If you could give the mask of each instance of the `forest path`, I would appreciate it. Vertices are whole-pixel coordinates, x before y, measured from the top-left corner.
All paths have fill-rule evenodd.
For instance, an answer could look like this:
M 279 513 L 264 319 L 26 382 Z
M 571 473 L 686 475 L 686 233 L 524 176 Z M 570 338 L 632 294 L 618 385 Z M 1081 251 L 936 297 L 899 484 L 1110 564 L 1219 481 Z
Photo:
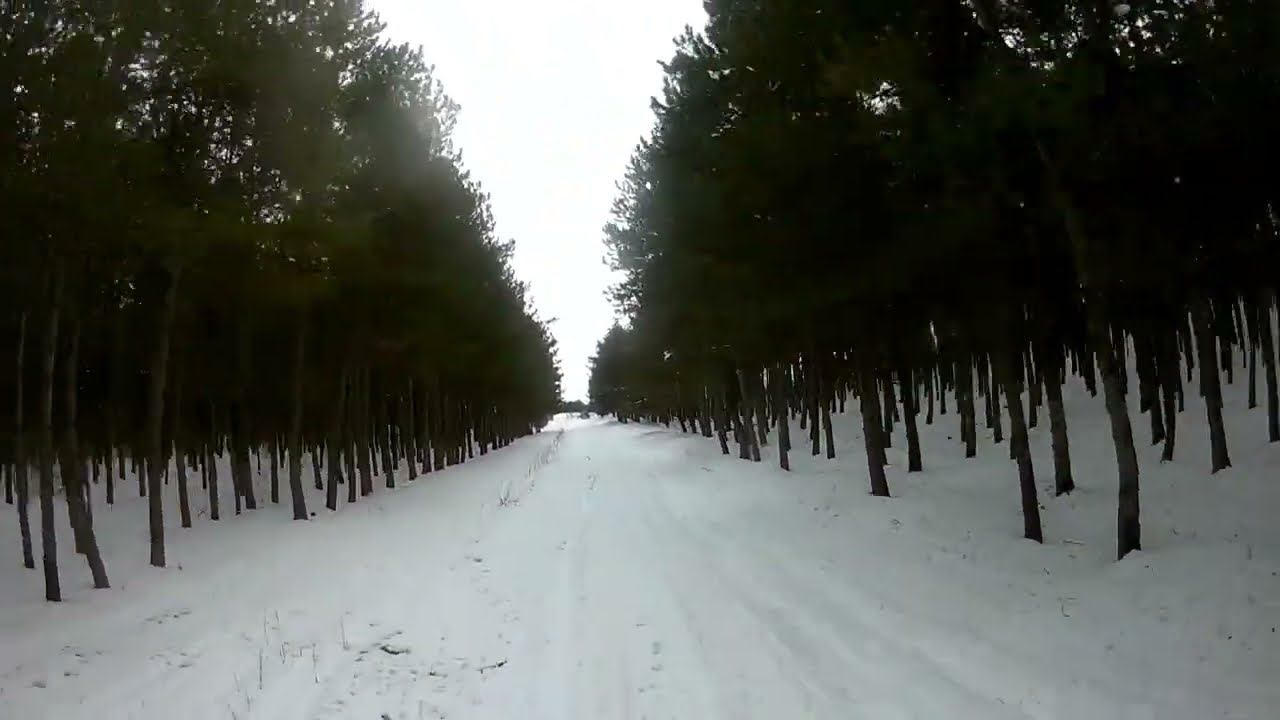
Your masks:
M 501 451 L 302 523 L 291 522 L 285 505 L 169 533 L 171 568 L 160 571 L 145 566 L 145 503 L 135 498 L 95 512 L 115 588 L 90 592 L 82 565 L 64 546 L 62 560 L 70 600 L 57 606 L 40 602 L 38 577 L 4 570 L 0 606 L 0 718 L 225 718 L 246 719 L 601 718 L 1265 717 L 1280 699 L 1272 683 L 1280 649 L 1269 630 L 1278 620 L 1277 534 L 1266 513 L 1278 494 L 1242 460 L 1239 493 L 1228 497 L 1188 497 L 1206 484 L 1172 464 L 1143 476 L 1151 549 L 1119 564 L 1111 562 L 1110 489 L 1086 487 L 1070 498 L 1044 500 L 1051 541 L 1043 547 L 1019 539 L 1013 467 L 992 447 L 980 461 L 964 461 L 946 439 L 948 423 L 925 427 L 926 473 L 907 478 L 892 468 L 893 500 L 868 497 L 855 417 L 840 417 L 840 458 L 834 463 L 795 451 L 790 475 L 777 472 L 771 447 L 759 465 L 721 456 L 714 441 L 648 425 L 567 420 Z M 1105 454 L 1079 451 L 1079 478 L 1105 477 Z M 1187 544 L 1176 528 L 1198 527 L 1199 541 Z M 1274 459 L 1262 453 L 1257 468 L 1273 467 Z

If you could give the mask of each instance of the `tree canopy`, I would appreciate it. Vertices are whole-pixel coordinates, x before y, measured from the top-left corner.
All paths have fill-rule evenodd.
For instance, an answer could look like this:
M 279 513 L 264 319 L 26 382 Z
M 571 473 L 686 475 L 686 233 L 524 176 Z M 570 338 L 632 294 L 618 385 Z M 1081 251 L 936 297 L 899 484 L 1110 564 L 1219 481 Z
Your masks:
M 590 394 L 594 408 L 627 419 L 677 420 L 687 428 L 736 437 L 741 457 L 757 457 L 768 427 L 777 424 L 786 468 L 787 418 L 798 412 L 818 454 L 823 426 L 833 455 L 828 414 L 853 396 L 860 400 L 872 492 L 887 496 L 884 447 L 894 422 L 906 422 L 911 469 L 920 469 L 915 415 L 949 392 L 955 397 L 967 456 L 975 452 L 975 397 L 985 398 L 987 425 L 1002 440 L 1001 399 L 1007 403 L 1011 454 L 1018 463 L 1026 537 L 1042 538 L 1027 432 L 1043 402 L 1049 405 L 1057 492 L 1073 489 L 1060 387 L 1069 373 L 1079 373 L 1107 404 L 1119 471 L 1118 556 L 1140 547 L 1138 466 L 1128 406 L 1150 413 L 1151 439 L 1172 459 L 1177 415 L 1197 364 L 1213 446 L 1212 471 L 1231 464 L 1221 414 L 1220 375 L 1246 361 L 1251 391 L 1261 362 L 1271 441 L 1279 440 L 1274 339 L 1279 185 L 1268 170 L 1280 159 L 1280 144 L 1269 127 L 1280 105 L 1280 48 L 1269 38 L 1280 19 L 1280 5 L 1245 1 L 933 0 L 915 3 L 765 0 L 707 0 L 708 25 L 683 34 L 669 63 L 652 134 L 636 150 L 605 233 L 613 265 L 624 274 L 612 297 L 628 323 L 609 330 L 594 359 Z
M 34 567 L 27 516 L 28 464 L 38 472 L 47 596 L 60 597 L 52 521 L 55 481 L 63 484 L 79 550 L 86 553 L 99 587 L 107 584 L 84 500 L 103 466 L 110 503 L 114 477 L 131 457 L 150 505 L 151 563 L 165 565 L 161 481 L 173 467 L 181 484 L 183 525 L 190 525 L 185 471 L 201 466 L 217 520 L 216 459 L 226 450 L 230 458 L 237 510 L 255 507 L 249 455 L 270 448 L 274 457 L 287 457 L 294 517 L 306 519 L 301 456 L 313 455 L 317 487 L 326 453 L 328 507 L 338 509 L 337 484 L 347 483 L 349 502 L 373 490 L 371 465 L 388 475 L 403 461 L 412 473 L 441 468 L 540 428 L 561 400 L 554 341 L 510 267 L 512 244 L 497 237 L 487 195 L 466 170 L 451 137 L 457 111 L 419 49 L 382 40 L 380 20 L 358 0 L 277 0 L 175 1 L 49 0 L 0 5 L 0 214 L 5 220 L 0 252 L 0 331 L 5 339 L 0 446 L 10 500 L 16 488 L 27 566 Z M 273 465 L 272 501 L 279 501 Z

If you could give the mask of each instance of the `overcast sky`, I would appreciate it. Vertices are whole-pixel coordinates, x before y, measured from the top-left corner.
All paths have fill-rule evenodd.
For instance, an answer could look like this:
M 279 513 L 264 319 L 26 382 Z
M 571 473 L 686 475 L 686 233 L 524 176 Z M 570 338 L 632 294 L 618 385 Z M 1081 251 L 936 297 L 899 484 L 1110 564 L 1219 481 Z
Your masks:
M 455 139 L 467 165 L 491 195 L 499 235 L 516 240 L 515 270 L 530 285 L 535 305 L 543 319 L 557 318 L 552 328 L 558 340 L 566 399 L 586 398 L 588 358 L 614 317 L 604 292 L 612 278 L 603 261 L 602 231 L 620 178 L 636 142 L 651 129 L 650 97 L 660 92 L 662 73 L 657 61 L 670 59 L 674 39 L 686 25 L 701 27 L 705 20 L 700 0 L 370 0 L 381 15 L 391 38 L 422 46 L 449 95 L 462 106 Z

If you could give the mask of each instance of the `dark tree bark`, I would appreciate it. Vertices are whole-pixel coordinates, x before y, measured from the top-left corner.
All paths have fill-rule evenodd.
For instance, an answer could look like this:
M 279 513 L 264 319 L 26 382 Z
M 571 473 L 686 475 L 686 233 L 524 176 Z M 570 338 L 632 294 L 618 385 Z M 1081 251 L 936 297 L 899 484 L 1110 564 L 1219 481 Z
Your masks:
M 831 396 L 831 389 L 828 383 L 824 382 L 821 387 L 825 395 L 821 398 L 822 402 L 821 408 L 823 429 L 826 445 L 826 455 L 828 459 L 834 459 L 836 456 L 833 433 L 831 414 L 831 406 L 833 399 Z
M 1178 347 L 1176 337 L 1167 334 L 1161 341 L 1159 354 L 1156 361 L 1156 371 L 1160 386 L 1163 403 L 1164 437 L 1164 447 L 1162 453 L 1162 462 L 1168 462 L 1173 460 L 1176 435 L 1178 410 L 1175 405 L 1175 398 L 1181 399 Z
M 290 421 L 287 452 L 288 456 L 290 492 L 294 520 L 306 520 L 308 516 L 302 482 L 302 427 L 306 346 L 306 314 L 302 311 L 295 332 L 292 377 L 292 389 Z M 321 489 L 321 481 L 318 452 L 312 454 L 315 487 Z
M 88 485 L 84 462 L 81 458 L 77 428 L 78 416 L 78 387 L 80 322 L 75 313 L 69 310 L 66 332 L 67 347 L 64 359 L 64 430 L 61 465 L 65 496 L 76 552 L 85 555 L 96 589 L 109 588 L 109 581 L 92 526 L 86 500 Z
M 147 417 L 147 435 L 149 462 L 148 489 L 150 547 L 151 551 L 151 564 L 156 567 L 166 567 L 163 515 L 162 478 L 167 464 L 162 439 L 164 403 L 172 329 L 176 299 L 178 273 L 170 268 L 162 268 L 160 273 L 163 285 L 162 298 L 159 310 L 159 323 L 150 361 L 151 374 L 148 386 Z
M 915 402 L 914 379 L 914 373 L 908 368 L 899 371 L 899 382 L 901 386 L 901 394 L 903 406 L 903 415 L 907 438 L 908 452 L 908 472 L 919 472 L 923 470 L 920 443 L 917 424 L 917 410 Z
M 926 425 L 932 425 L 934 420 L 935 392 L 934 376 L 932 370 L 927 374 L 926 386 L 926 392 L 927 410 L 925 422 Z
M 1213 323 L 1208 304 L 1203 297 L 1197 295 L 1192 301 L 1192 312 L 1195 328 L 1196 342 L 1201 365 L 1201 389 L 1205 400 L 1210 434 L 1212 462 L 1211 472 L 1215 473 L 1231 466 L 1226 440 L 1222 411 L 1222 399 L 1219 381 L 1218 357 L 1214 347 L 1215 339 L 1212 329 Z
M 402 449 L 407 468 L 408 476 L 410 481 L 416 480 L 418 475 L 417 466 L 417 433 L 414 425 L 415 409 L 414 411 L 415 398 L 413 379 L 409 379 L 406 397 L 399 402 L 400 416 L 400 424 L 402 436 Z M 497 447 L 497 442 L 495 438 L 495 447 Z
M 183 415 L 183 399 L 184 391 L 183 376 L 184 364 L 180 355 L 174 362 L 174 372 L 172 384 L 173 404 L 172 408 L 173 442 L 173 452 L 177 474 L 181 528 L 192 528 L 192 521 L 190 509 L 187 469 L 187 456 L 181 422 Z
M 1049 351 L 1053 353 L 1052 358 L 1047 354 L 1041 356 L 1042 383 L 1049 414 L 1051 440 L 1055 477 L 1055 495 L 1060 496 L 1072 492 L 1075 488 L 1071 465 L 1067 422 L 1062 399 L 1063 364 L 1057 351 Z
M 389 411 L 386 416 L 386 423 L 381 434 L 381 452 L 382 458 L 381 462 L 386 488 L 395 488 L 395 473 L 396 465 L 393 452 L 391 447 L 393 442 L 394 416 Z M 482 442 L 481 448 L 483 454 L 484 446 Z M 381 417 L 378 423 L 382 423 Z
M 1257 344 L 1251 342 L 1249 347 L 1247 356 L 1248 370 L 1248 409 L 1254 409 L 1258 406 L 1257 395 Z
M 1116 355 L 1105 328 L 1105 315 L 1101 306 L 1102 298 L 1096 295 L 1086 305 L 1088 333 L 1102 380 L 1104 396 L 1110 422 L 1118 466 L 1117 559 L 1121 559 L 1131 551 L 1141 549 L 1139 471 L 1127 403 L 1118 376 L 1125 372 L 1124 357 Z
M 961 417 L 961 428 L 962 440 L 965 446 L 965 458 L 976 458 L 976 410 L 974 399 L 972 364 L 968 358 L 961 360 L 957 365 L 957 384 L 956 404 Z
M 810 427 L 811 454 L 816 457 L 821 453 L 820 440 L 819 401 L 819 371 L 815 351 L 807 359 L 807 371 L 805 375 L 806 388 L 808 395 Z
M 333 406 L 328 439 L 326 443 L 328 451 L 327 471 L 326 506 L 331 511 L 337 511 L 337 484 L 343 481 L 340 448 L 343 443 L 344 407 L 347 394 L 347 385 L 348 371 L 344 368 L 339 374 L 338 384 Z
M 314 486 L 316 490 L 322 490 L 324 487 L 321 469 L 321 456 L 323 452 L 323 448 L 319 445 L 315 445 L 309 449 L 312 463 Z
M 782 363 L 775 365 L 770 375 L 770 386 L 772 390 L 773 400 L 778 418 L 778 450 L 780 467 L 785 471 L 790 471 L 788 452 L 790 448 L 789 425 L 789 419 L 786 407 L 786 397 L 783 382 Z
M 883 446 L 888 448 L 893 446 L 892 440 L 892 436 L 894 424 L 894 415 L 896 411 L 896 400 L 891 379 L 886 379 L 881 385 L 883 397 L 883 410 L 882 414 L 883 430 Z
M 367 496 L 373 492 L 371 457 L 372 450 L 369 442 L 370 430 L 369 418 L 370 414 L 370 371 L 365 369 L 358 383 L 358 390 L 357 399 L 353 406 L 354 419 L 353 430 L 355 434 L 355 449 L 360 477 L 360 496 Z
M 996 380 L 994 368 L 991 366 L 991 379 L 988 385 L 988 391 L 987 395 L 989 406 L 991 428 L 993 432 L 993 442 L 999 445 L 1003 440 L 1003 428 L 1001 406 L 1001 384 Z M 989 362 L 988 367 L 994 364 Z
M 39 424 L 40 506 L 42 541 L 42 557 L 47 601 L 61 601 L 61 594 L 57 563 L 57 543 L 53 501 L 54 493 L 54 468 L 52 423 L 54 368 L 62 300 L 62 279 L 60 270 L 55 270 L 47 315 L 39 349 L 41 363 L 37 398 L 39 403 Z
M 14 473 L 16 489 L 16 499 L 23 563 L 24 568 L 34 569 L 35 565 L 29 515 L 29 489 L 28 466 L 25 449 L 24 403 L 25 358 L 27 313 L 23 312 L 19 318 L 18 336 L 16 344 L 14 429 L 13 447 L 14 453 Z
M 889 491 L 884 466 L 885 451 L 882 445 L 882 429 L 879 414 L 879 396 L 877 392 L 875 379 L 867 369 L 863 368 L 858 371 L 860 382 L 859 396 L 862 419 L 865 452 L 867 459 L 871 492 L 873 496 L 888 497 Z
M 998 351 L 992 358 L 992 367 L 996 377 L 991 389 L 994 395 L 997 384 L 1001 385 L 1006 396 L 1010 419 L 1011 445 L 1015 451 L 1018 470 L 1022 511 L 1024 522 L 1024 538 L 1043 543 L 1043 538 L 1034 473 L 1021 397 L 1022 393 L 1020 373 L 1014 371 L 1009 360 Z
M 1025 375 L 1027 383 L 1028 401 L 1027 424 L 1029 428 L 1036 428 L 1038 424 L 1038 410 L 1042 400 L 1042 390 L 1038 372 L 1032 361 L 1029 353 L 1025 362 Z M 1037 355 L 1036 366 L 1040 362 Z
M 1267 400 L 1268 434 L 1269 442 L 1280 442 L 1280 400 L 1277 389 L 1277 362 L 1271 317 L 1272 302 L 1267 301 L 1259 301 L 1259 339 L 1261 346 Z
M 279 446 L 279 442 L 277 438 L 273 437 L 269 442 L 270 480 L 269 496 L 271 504 L 279 504 L 280 500 L 279 489 L 279 465 L 280 459 Z
M 724 407 L 723 394 L 708 393 L 709 399 L 713 406 L 716 414 L 716 431 L 719 445 L 723 455 L 729 455 L 730 453 L 727 436 L 727 412 Z
M 205 464 L 208 479 L 207 488 L 211 521 L 220 521 L 220 501 L 218 487 L 217 456 L 214 443 L 209 443 L 204 446 Z

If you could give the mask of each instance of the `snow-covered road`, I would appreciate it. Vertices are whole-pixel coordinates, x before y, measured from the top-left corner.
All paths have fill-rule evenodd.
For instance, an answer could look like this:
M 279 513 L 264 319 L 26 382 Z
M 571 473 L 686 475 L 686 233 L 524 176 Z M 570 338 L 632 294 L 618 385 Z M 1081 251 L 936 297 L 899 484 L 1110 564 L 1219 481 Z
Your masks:
M 34 576 L 0 589 L 0 718 L 298 718 L 548 718 L 1151 718 L 1264 717 L 1275 705 L 1277 591 L 1275 534 L 1248 537 L 1248 555 L 1223 546 L 1244 527 L 1202 528 L 1209 549 L 1196 545 L 1112 564 L 1106 533 L 1109 491 L 1085 488 L 1073 500 L 1045 500 L 1049 535 L 1077 539 L 1039 546 L 1019 540 L 1011 470 L 996 456 L 982 466 L 940 456 L 926 458 L 938 470 L 896 484 L 891 501 L 867 497 L 853 419 L 837 464 L 798 453 L 795 474 L 720 456 L 714 441 L 647 426 L 570 420 L 497 453 L 301 524 L 275 508 L 170 534 L 174 566 L 162 572 L 146 568 L 141 504 L 102 508 L 96 515 L 117 589 L 89 592 L 79 562 L 63 555 L 71 602 L 43 605 Z M 1153 545 L 1189 500 L 1162 496 L 1158 479 L 1145 497 Z M 933 426 L 925 440 L 946 451 L 945 427 Z M 978 474 L 1001 468 L 991 483 L 961 475 L 965 467 Z M 1240 507 L 1274 502 L 1274 495 L 1239 499 Z M 1082 479 L 1094 460 L 1080 458 Z

